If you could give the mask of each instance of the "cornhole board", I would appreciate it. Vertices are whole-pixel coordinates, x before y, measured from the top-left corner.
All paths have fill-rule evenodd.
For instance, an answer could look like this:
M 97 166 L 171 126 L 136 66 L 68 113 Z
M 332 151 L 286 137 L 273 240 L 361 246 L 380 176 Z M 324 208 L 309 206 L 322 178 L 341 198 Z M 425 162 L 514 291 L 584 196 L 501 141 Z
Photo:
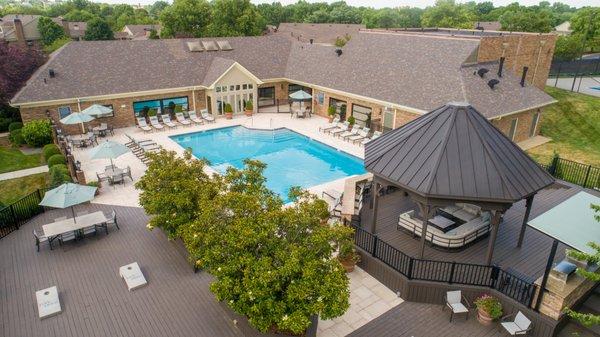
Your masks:
M 36 292 L 36 296 L 39 318 L 42 319 L 53 316 L 62 312 L 60 301 L 58 295 L 58 291 L 56 286 L 54 286 L 49 288 L 40 290 Z
M 136 262 L 123 266 L 119 268 L 119 274 L 124 280 L 127 286 L 129 291 L 131 291 L 143 286 L 147 285 L 147 282 L 137 262 Z

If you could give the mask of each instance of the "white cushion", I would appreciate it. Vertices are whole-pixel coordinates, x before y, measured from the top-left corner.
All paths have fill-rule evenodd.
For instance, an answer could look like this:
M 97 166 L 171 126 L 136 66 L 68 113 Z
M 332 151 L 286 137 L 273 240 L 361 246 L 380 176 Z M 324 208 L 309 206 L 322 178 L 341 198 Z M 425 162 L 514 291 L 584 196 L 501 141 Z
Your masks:
M 468 221 L 467 222 L 477 217 L 477 215 L 467 211 L 463 209 L 456 211 L 453 215 L 458 218 L 464 221 Z
M 452 214 L 457 211 L 461 209 L 461 208 L 455 205 L 450 205 L 452 206 L 448 206 L 444 208 L 443 207 L 443 211 L 447 213 Z
M 480 213 L 481 209 L 480 207 L 472 204 L 465 204 L 463 208 L 465 210 L 468 212 L 479 215 L 478 214 Z
M 514 323 L 521 328 L 519 329 L 521 330 L 527 330 L 529 327 L 531 323 L 531 321 L 523 314 L 519 311 L 517 315 L 515 317 Z
M 450 304 L 459 303 L 461 302 L 462 295 L 460 290 L 455 290 L 457 291 L 448 291 L 446 295 L 447 302 Z
M 464 313 L 468 312 L 468 309 L 461 303 L 453 303 L 455 304 L 450 304 L 451 307 L 453 312 L 456 313 Z
M 507 332 L 511 335 L 516 335 L 517 332 L 522 330 L 518 325 L 513 322 L 502 322 L 501 324 Z

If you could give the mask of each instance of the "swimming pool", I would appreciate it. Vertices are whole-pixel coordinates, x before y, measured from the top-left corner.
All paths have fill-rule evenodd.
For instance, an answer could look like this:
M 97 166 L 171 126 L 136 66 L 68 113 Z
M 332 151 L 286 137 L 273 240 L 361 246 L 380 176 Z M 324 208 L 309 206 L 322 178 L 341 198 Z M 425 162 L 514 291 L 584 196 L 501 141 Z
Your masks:
M 221 173 L 225 172 L 228 166 L 243 168 L 243 159 L 248 158 L 259 160 L 267 164 L 265 174 L 267 187 L 279 195 L 287 202 L 287 194 L 291 186 L 298 186 L 306 188 L 321 184 L 348 176 L 365 173 L 363 160 L 285 128 L 273 130 L 259 130 L 249 129 L 242 126 L 235 126 L 200 132 L 171 136 L 174 141 L 184 148 L 191 148 L 194 155 L 198 158 L 205 158 L 209 160 L 212 168 Z

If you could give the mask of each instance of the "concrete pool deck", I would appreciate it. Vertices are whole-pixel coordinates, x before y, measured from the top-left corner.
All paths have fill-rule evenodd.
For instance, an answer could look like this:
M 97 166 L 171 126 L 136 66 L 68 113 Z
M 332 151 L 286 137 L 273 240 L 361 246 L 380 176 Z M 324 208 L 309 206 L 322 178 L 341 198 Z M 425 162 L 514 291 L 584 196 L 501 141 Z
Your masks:
M 328 124 L 328 119 L 318 116 L 302 119 L 292 118 L 286 113 L 259 113 L 251 117 L 237 116 L 230 120 L 223 118 L 217 118 L 215 123 L 185 127 L 181 125 L 176 129 L 144 133 L 136 127 L 130 127 L 115 130 L 115 135 L 107 138 L 125 145 L 128 141 L 126 134 L 138 139 L 151 139 L 164 148 L 182 154 L 185 150 L 169 137 L 176 135 L 240 125 L 250 128 L 268 130 L 279 128 L 286 128 L 360 158 L 364 158 L 364 148 L 323 133 L 319 132 L 319 128 Z M 127 179 L 125 185 L 110 186 L 106 184 L 101 189 L 100 194 L 93 202 L 101 204 L 115 204 L 126 206 L 139 207 L 139 192 L 134 188 L 134 184 L 144 173 L 147 167 L 132 153 L 128 153 L 114 160 L 115 165 L 119 167 L 131 167 L 133 182 Z M 76 160 L 80 161 L 82 169 L 88 182 L 97 180 L 96 173 L 103 171 L 104 166 L 109 164 L 109 160 L 93 160 L 89 158 L 89 148 L 75 149 L 73 153 Z M 321 196 L 323 191 L 332 189 L 343 193 L 346 177 L 308 188 L 311 192 Z M 216 173 L 209 166 L 207 173 Z

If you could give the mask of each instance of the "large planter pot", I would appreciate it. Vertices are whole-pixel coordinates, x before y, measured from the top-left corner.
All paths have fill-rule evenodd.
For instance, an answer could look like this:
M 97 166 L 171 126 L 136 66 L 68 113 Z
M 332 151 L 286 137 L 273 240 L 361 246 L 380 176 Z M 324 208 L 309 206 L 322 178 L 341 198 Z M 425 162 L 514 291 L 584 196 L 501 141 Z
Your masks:
M 228 113 L 230 112 L 226 113 L 225 114 L 226 119 L 232 119 L 233 117 L 233 113 Z
M 489 326 L 490 325 L 493 323 L 493 320 L 491 316 L 485 311 L 481 309 L 478 309 L 478 313 L 477 318 L 479 322 L 483 325 Z
M 328 117 L 329 123 L 332 123 L 334 119 L 334 116 L 330 115 Z
M 252 116 L 253 112 L 252 110 L 245 110 L 245 115 L 249 117 Z
M 355 260 L 351 258 L 346 258 L 348 259 L 340 259 L 340 262 L 344 268 L 347 273 L 354 271 L 356 265 L 356 261 Z

